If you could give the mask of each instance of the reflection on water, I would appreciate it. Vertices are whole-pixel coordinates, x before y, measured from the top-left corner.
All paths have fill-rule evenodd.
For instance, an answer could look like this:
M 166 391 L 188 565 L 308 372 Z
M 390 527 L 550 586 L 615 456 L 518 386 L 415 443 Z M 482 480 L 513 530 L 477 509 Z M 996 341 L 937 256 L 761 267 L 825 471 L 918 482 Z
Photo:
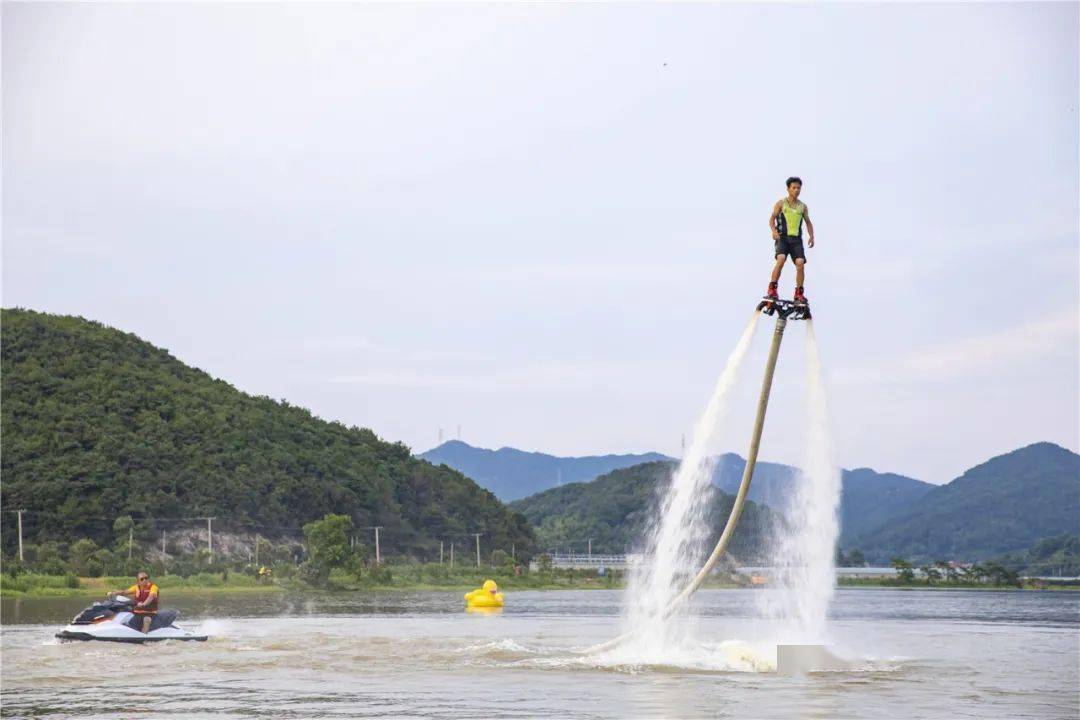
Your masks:
M 698 617 L 690 632 L 699 642 L 684 656 L 650 666 L 622 665 L 575 652 L 617 633 L 622 603 L 618 591 L 510 592 L 504 613 L 467 615 L 458 592 L 285 595 L 167 595 L 164 604 L 180 608 L 182 625 L 214 635 L 209 642 L 132 646 L 97 643 L 58 643 L 52 634 L 90 600 L 67 598 L 23 598 L 2 600 L 3 716 L 115 717 L 129 707 L 133 716 L 340 717 L 731 717 L 1075 717 L 1078 712 L 1078 595 L 1061 593 L 949 592 L 877 590 L 841 590 L 833 610 L 841 651 L 863 660 L 860 671 L 791 679 L 769 672 L 769 627 L 754 619 L 754 591 L 703 591 L 695 601 Z

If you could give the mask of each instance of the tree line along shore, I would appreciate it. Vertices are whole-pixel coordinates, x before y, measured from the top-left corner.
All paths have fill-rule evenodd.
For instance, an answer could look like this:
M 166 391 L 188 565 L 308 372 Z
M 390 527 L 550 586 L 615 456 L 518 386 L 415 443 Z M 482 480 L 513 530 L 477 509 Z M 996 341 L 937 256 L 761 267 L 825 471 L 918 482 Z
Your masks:
M 487 579 L 494 579 L 505 591 L 626 589 L 626 575 L 621 572 L 610 572 L 600 577 L 595 570 L 554 570 L 549 573 L 535 572 L 519 576 L 492 569 L 483 572 L 472 568 L 450 571 L 435 564 L 387 564 L 382 573 L 361 582 L 347 573 L 332 573 L 326 586 L 316 588 L 295 578 L 276 578 L 260 581 L 255 574 L 231 573 L 198 573 L 190 576 L 168 575 L 153 578 L 164 594 L 317 591 L 344 592 L 421 591 L 465 591 L 479 586 Z M 103 596 L 106 592 L 129 586 L 132 582 L 132 576 L 81 577 L 70 574 L 57 576 L 28 572 L 13 577 L 5 573 L 0 578 L 0 597 Z M 891 578 L 840 578 L 837 585 L 849 588 L 886 588 L 916 590 L 1080 590 L 1080 582 L 1023 579 L 1018 585 L 999 585 L 971 582 L 905 582 Z M 746 579 L 718 576 L 706 582 L 706 589 L 755 589 Z
M 137 571 L 146 570 L 163 591 L 245 591 L 299 589 L 333 590 L 474 588 L 490 577 L 507 589 L 539 589 L 617 587 L 622 581 L 621 574 L 556 568 L 542 562 L 536 571 L 502 548 L 484 554 L 465 551 L 457 556 L 443 554 L 442 562 L 422 562 L 410 559 L 382 562 L 368 544 L 357 542 L 351 517 L 332 514 L 303 526 L 304 543 L 289 541 L 277 543 L 260 537 L 254 553 L 244 556 L 213 554 L 206 548 L 168 557 L 134 541 L 130 518 L 116 521 L 116 542 L 103 547 L 87 537 L 71 543 L 48 542 L 24 547 L 23 560 L 7 557 L 0 578 L 0 591 L 4 596 L 86 594 L 130 586 Z
M 136 572 L 147 570 L 164 592 L 196 591 L 233 592 L 313 589 L 328 591 L 469 589 L 493 578 L 506 590 L 625 588 L 626 572 L 614 570 L 554 568 L 548 555 L 540 555 L 534 569 L 499 548 L 483 559 L 477 552 L 475 565 L 444 558 L 442 562 L 401 561 L 385 563 L 372 557 L 367 546 L 356 542 L 350 517 L 332 514 L 304 526 L 304 560 L 292 554 L 292 546 L 280 547 L 268 542 L 261 555 L 264 564 L 238 557 L 208 556 L 203 549 L 182 558 L 172 558 L 167 568 L 164 555 L 149 555 L 144 547 L 135 548 L 129 520 L 116 523 L 117 540 L 113 548 L 99 547 L 92 540 L 82 539 L 65 547 L 58 543 L 44 543 L 32 548 L 31 559 L 16 560 L 8 559 L 0 576 L 0 592 L 3 596 L 97 594 L 128 586 Z M 840 586 L 859 586 L 957 588 L 1027 588 L 1074 587 L 1066 582 L 1027 580 L 997 563 L 959 567 L 942 561 L 917 568 L 902 558 L 893 558 L 895 576 L 878 578 L 840 578 Z M 732 571 L 711 577 L 707 587 L 755 587 L 768 584 Z

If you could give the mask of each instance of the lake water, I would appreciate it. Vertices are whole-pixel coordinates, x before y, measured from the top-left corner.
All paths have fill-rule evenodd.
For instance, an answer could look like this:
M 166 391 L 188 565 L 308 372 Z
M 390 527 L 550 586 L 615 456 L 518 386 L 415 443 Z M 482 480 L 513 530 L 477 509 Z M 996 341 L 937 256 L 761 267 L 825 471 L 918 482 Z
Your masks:
M 153 717 L 322 718 L 326 717 L 525 718 L 1080 718 L 1080 593 L 841 589 L 832 608 L 834 648 L 857 661 L 858 670 L 787 678 L 747 661 L 737 648 L 766 647 L 771 628 L 754 620 L 757 591 L 704 590 L 695 597 L 697 652 L 656 665 L 620 664 L 576 652 L 618 634 L 623 601 L 618 591 L 510 592 L 502 614 L 482 616 L 463 613 L 460 592 L 293 595 L 173 595 L 164 604 L 182 610 L 181 625 L 214 634 L 207 643 L 168 642 L 141 646 L 90 642 L 59 643 L 52 635 L 89 600 L 68 598 L 23 598 L 2 600 L 2 717 L 148 718 Z

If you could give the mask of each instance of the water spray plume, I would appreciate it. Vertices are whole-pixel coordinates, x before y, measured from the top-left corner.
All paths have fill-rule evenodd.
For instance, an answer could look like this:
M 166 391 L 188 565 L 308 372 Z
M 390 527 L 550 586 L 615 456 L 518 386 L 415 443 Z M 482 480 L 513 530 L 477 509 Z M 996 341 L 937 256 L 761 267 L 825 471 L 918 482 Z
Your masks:
M 806 438 L 801 473 L 783 514 L 787 521 L 786 526 L 778 529 L 774 542 L 771 565 L 776 569 L 776 591 L 761 595 L 763 615 L 780 623 L 781 643 L 823 644 L 827 642 L 827 610 L 835 591 L 834 553 L 839 532 L 838 511 L 841 488 L 841 475 L 833 457 L 825 389 L 818 345 L 812 322 L 807 322 L 805 377 Z
M 674 589 L 687 580 L 695 565 L 701 542 L 707 530 L 698 500 L 702 491 L 712 480 L 712 462 L 706 457 L 709 444 L 749 348 L 761 313 L 755 310 L 730 356 L 705 409 L 695 426 L 689 447 L 676 470 L 661 506 L 660 520 L 651 533 L 648 560 L 631 576 L 629 596 L 635 600 L 628 614 L 629 629 L 617 638 L 588 649 L 587 654 L 608 651 L 631 639 L 635 640 L 634 654 L 653 654 L 662 651 L 671 640 L 669 618 L 678 605 L 696 589 L 704 569 L 686 587 L 675 602 L 671 601 Z M 730 517 L 722 539 L 729 536 L 733 523 Z M 731 514 L 736 521 L 741 506 L 737 503 Z
M 670 639 L 671 628 L 667 622 L 673 589 L 683 585 L 697 566 L 702 542 L 709 527 L 702 515 L 701 495 L 711 481 L 714 461 L 708 457 L 709 444 L 715 433 L 751 344 L 760 314 L 755 312 L 745 327 L 720 376 L 708 403 L 693 429 L 689 445 L 674 474 L 661 505 L 659 521 L 651 533 L 648 560 L 636 569 L 630 580 L 631 596 L 635 601 L 629 611 L 629 625 L 637 630 L 634 637 L 650 650 L 660 651 Z
M 688 635 L 677 635 L 670 620 L 714 568 L 730 542 L 744 506 L 754 472 L 778 356 L 788 318 L 807 321 L 805 379 L 808 434 L 802 474 L 787 508 L 788 519 L 774 546 L 773 566 L 779 570 L 780 593 L 765 613 L 783 621 L 782 639 L 778 641 L 773 667 L 786 674 L 844 667 L 846 662 L 832 655 L 825 647 L 827 611 L 835 589 L 834 549 L 839 528 L 837 515 L 840 492 L 840 474 L 832 458 L 825 393 L 817 342 L 808 308 L 782 302 L 762 303 L 740 338 L 696 427 L 689 450 L 676 471 L 661 507 L 660 520 L 651 536 L 649 559 L 631 579 L 630 590 L 634 602 L 629 613 L 629 630 L 619 637 L 586 650 L 589 655 L 619 649 L 619 655 L 639 661 L 658 661 L 685 648 Z M 763 310 L 777 319 L 766 366 L 744 471 L 729 517 L 714 549 L 695 576 L 689 580 L 689 572 L 696 562 L 705 527 L 699 500 L 711 480 L 712 468 L 705 453 L 750 344 L 757 319 Z

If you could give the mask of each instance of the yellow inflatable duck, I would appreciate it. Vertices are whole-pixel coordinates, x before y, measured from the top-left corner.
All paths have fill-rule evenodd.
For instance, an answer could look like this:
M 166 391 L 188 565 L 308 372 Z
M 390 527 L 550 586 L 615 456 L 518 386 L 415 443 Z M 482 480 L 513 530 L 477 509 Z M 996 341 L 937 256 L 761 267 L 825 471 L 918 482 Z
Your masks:
M 484 582 L 483 587 L 464 594 L 467 609 L 482 608 L 501 608 L 504 604 L 504 597 L 502 593 L 498 592 L 498 586 L 493 580 L 489 579 Z

